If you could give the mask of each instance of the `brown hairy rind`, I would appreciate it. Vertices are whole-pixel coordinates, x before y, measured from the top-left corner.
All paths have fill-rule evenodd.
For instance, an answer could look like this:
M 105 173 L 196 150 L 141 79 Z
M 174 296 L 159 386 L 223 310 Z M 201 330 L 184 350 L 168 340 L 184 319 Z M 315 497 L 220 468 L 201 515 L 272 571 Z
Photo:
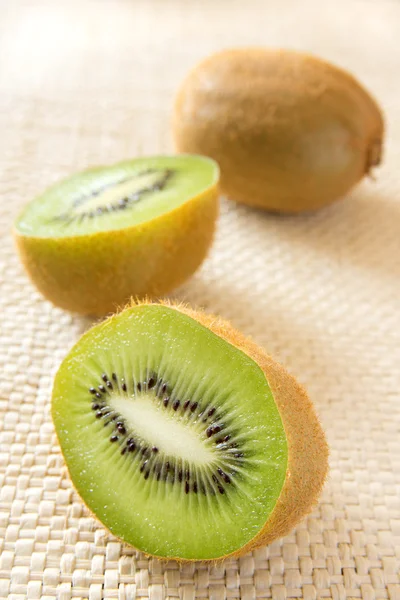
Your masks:
M 342 197 L 382 160 L 384 124 L 381 108 L 360 83 L 349 73 L 321 59 L 295 51 L 258 48 L 226 49 L 207 58 L 192 69 L 181 86 L 176 97 L 173 119 L 174 136 L 177 149 L 182 152 L 197 152 L 213 158 L 221 165 L 221 190 L 232 199 L 242 203 L 276 212 L 291 213 L 317 209 Z

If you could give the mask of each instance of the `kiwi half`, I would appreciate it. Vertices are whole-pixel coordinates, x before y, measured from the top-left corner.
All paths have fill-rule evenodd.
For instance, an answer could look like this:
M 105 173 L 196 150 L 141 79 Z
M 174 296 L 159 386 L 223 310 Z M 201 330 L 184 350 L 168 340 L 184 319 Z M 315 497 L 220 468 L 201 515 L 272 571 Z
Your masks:
M 157 297 L 169 291 L 189 277 L 203 261 L 212 241 L 218 210 L 217 188 L 219 173 L 218 167 L 214 161 L 200 156 L 183 155 L 135 159 L 119 163 L 113 166 L 93 168 L 73 176 L 55 185 L 28 205 L 16 221 L 14 231 L 20 255 L 30 277 L 45 297 L 60 307 L 85 314 L 105 314 L 126 303 L 131 296 Z
M 83 336 L 63 362 L 55 378 L 52 401 L 52 414 L 58 438 L 73 484 L 87 506 L 113 534 L 149 555 L 184 560 L 210 560 L 244 553 L 287 533 L 311 508 L 320 493 L 327 471 L 327 447 L 324 435 L 311 403 L 304 391 L 292 377 L 253 343 L 220 319 L 184 307 L 158 304 L 139 304 L 129 308 L 94 327 Z
M 317 209 L 336 200 L 345 194 L 381 161 L 384 131 L 384 124 L 381 110 L 373 98 L 357 80 L 345 71 L 316 57 L 294 51 L 259 48 L 236 48 L 219 52 L 205 59 L 188 74 L 177 95 L 174 114 L 174 135 L 178 151 L 202 153 L 217 160 L 221 169 L 221 189 L 232 199 L 242 203 L 276 212 L 291 213 Z

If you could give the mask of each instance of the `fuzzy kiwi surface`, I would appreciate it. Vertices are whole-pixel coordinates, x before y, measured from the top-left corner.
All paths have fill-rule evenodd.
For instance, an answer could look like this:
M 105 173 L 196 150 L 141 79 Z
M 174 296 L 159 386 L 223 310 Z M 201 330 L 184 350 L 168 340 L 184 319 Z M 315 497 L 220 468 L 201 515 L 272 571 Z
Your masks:
M 130 297 L 159 297 L 180 284 L 193 273 L 203 261 L 212 242 L 218 211 L 218 167 L 214 161 L 202 156 L 179 155 L 139 158 L 104 167 L 93 168 L 69 177 L 46 191 L 27 206 L 15 222 L 14 232 L 21 259 L 32 280 L 43 295 L 57 306 L 84 314 L 104 315 L 127 303 Z
M 193 69 L 184 81 L 177 95 L 172 126 L 178 151 L 203 153 L 217 160 L 221 168 L 221 190 L 235 201 L 273 211 L 292 213 L 317 209 L 339 199 L 381 162 L 384 128 L 382 113 L 376 102 L 357 80 L 347 72 L 313 56 L 289 50 L 271 50 L 260 48 L 241 48 L 222 51 L 209 57 Z
M 301 386 L 259 347 L 219 318 L 183 306 L 143 303 L 130 307 L 89 330 L 78 342 L 63 362 L 55 378 L 52 399 L 52 415 L 60 446 L 73 483 L 85 504 L 113 534 L 147 554 L 181 560 L 215 560 L 231 555 L 240 555 L 288 533 L 311 509 L 318 497 L 327 473 L 327 443 L 312 404 Z

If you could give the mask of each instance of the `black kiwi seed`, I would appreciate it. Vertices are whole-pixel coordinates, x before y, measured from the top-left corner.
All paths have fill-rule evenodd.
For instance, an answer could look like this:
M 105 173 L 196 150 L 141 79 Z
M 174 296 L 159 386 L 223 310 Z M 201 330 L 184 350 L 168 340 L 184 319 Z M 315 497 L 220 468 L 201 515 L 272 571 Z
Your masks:
M 142 384 L 139 382 L 138 382 L 136 387 L 139 392 L 142 390 Z
M 185 493 L 188 494 L 189 492 L 189 484 L 186 480 L 185 485 Z
M 190 403 L 189 399 L 188 401 L 187 399 L 183 405 L 183 409 L 186 410 L 188 407 Z
M 195 412 L 196 408 L 197 410 L 198 404 L 197 402 L 196 402 L 192 404 L 190 408 L 191 412 Z
M 116 373 L 112 373 L 112 378 L 115 382 L 117 381 L 117 377 Z
M 121 385 L 121 387 L 123 391 L 127 391 L 127 387 L 125 382 L 124 381 Z
M 102 397 L 100 393 L 98 392 L 96 392 L 95 395 L 97 398 L 101 399 Z
M 223 442 L 225 442 L 229 441 L 231 437 L 230 435 L 226 435 L 223 439 Z
M 177 411 L 180 405 L 180 401 L 179 400 L 175 400 L 172 405 L 172 408 L 175 410 L 173 411 Z
M 127 452 L 128 448 L 126 445 L 121 451 L 121 455 L 123 455 Z
M 133 441 L 129 444 L 128 448 L 129 452 L 134 452 L 136 448 L 136 445 L 134 441 Z
M 224 494 L 225 492 L 224 488 L 222 486 L 218 486 L 218 490 L 220 494 Z
M 167 407 L 169 403 L 169 397 L 165 397 L 163 401 L 164 406 Z
M 196 480 L 193 484 L 193 492 L 196 493 L 198 492 L 198 488 Z
M 94 387 L 90 387 L 89 390 L 90 393 L 92 394 L 96 394 L 96 389 Z
M 154 446 L 152 448 L 152 452 L 154 453 L 158 453 L 159 450 L 158 447 Z
M 98 388 L 100 392 L 104 393 L 106 390 L 104 386 L 103 385 L 99 385 Z
M 208 410 L 207 416 L 210 417 L 215 413 L 216 409 L 213 407 L 211 408 L 210 408 L 209 412 Z
M 140 470 L 140 472 L 143 472 L 146 466 L 148 461 L 147 460 L 141 465 Z
M 170 468 L 170 464 L 168 460 L 165 464 L 166 473 L 167 472 L 168 472 Z
M 112 385 L 111 381 L 107 381 L 106 386 L 108 387 L 106 388 L 113 389 L 113 385 Z
M 110 437 L 110 441 L 113 442 L 119 441 L 117 440 L 119 439 L 117 435 L 114 435 Z
M 104 372 L 101 377 L 102 377 L 103 381 L 106 382 L 108 381 L 108 378 L 106 374 Z
M 156 382 L 155 378 L 151 376 L 148 381 L 147 384 L 148 389 L 152 389 L 155 386 Z
M 126 433 L 126 429 L 123 423 L 117 423 L 117 427 L 118 431 L 122 434 L 125 434 Z
M 231 479 L 230 478 L 219 466 L 217 470 L 223 480 L 227 483 L 231 483 Z
M 164 394 L 167 390 L 167 385 L 168 384 L 164 383 L 163 384 L 161 387 L 161 392 Z
M 92 407 L 93 410 L 96 410 L 100 408 L 100 404 L 93 404 Z
M 206 434 L 208 438 L 212 436 L 214 432 L 214 430 L 213 426 L 211 426 L 207 428 L 206 433 Z
M 144 479 L 147 480 L 149 476 L 150 472 L 148 471 L 146 471 L 144 475 Z
M 97 417 L 95 418 L 101 418 L 103 415 L 102 411 L 100 409 L 99 411 L 97 411 L 95 416 Z
M 182 482 L 183 477 L 183 473 L 182 470 L 179 470 L 178 474 L 178 478 L 179 482 Z
M 213 433 L 218 433 L 223 429 L 223 425 L 217 425 L 213 426 Z
M 243 452 L 238 452 L 234 453 L 235 458 L 242 458 L 244 456 Z

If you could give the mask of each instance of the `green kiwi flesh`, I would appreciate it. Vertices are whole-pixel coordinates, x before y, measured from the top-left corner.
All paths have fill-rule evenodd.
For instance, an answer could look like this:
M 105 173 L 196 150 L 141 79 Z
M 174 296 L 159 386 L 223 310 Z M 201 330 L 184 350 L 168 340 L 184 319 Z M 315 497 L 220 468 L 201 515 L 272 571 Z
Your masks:
M 53 388 L 52 414 L 59 441 L 73 484 L 87 506 L 113 534 L 146 553 L 161 557 L 185 559 L 216 559 L 235 552 L 247 544 L 260 532 L 276 504 L 285 482 L 288 459 L 288 444 L 280 414 L 265 375 L 259 365 L 249 356 L 188 315 L 165 305 L 144 304 L 129 308 L 93 328 L 83 336 L 63 362 L 57 374 Z
M 58 183 L 27 205 L 15 224 L 16 229 L 19 235 L 41 237 L 65 237 L 85 235 L 105 231 L 122 229 L 144 223 L 176 208 L 209 187 L 217 178 L 216 164 L 208 158 L 192 155 L 139 158 L 123 162 L 107 167 L 95 167 L 72 176 Z

